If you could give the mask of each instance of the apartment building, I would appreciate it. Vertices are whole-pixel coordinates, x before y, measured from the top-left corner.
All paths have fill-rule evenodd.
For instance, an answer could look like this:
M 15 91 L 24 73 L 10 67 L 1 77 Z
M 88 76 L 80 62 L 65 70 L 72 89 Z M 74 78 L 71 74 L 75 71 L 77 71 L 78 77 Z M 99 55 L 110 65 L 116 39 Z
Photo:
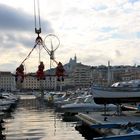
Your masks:
M 15 78 L 12 74 L 13 73 L 6 71 L 8 72 L 4 71 L 0 71 L 0 90 L 4 90 L 8 91 L 15 90 L 16 89 Z
M 74 68 L 72 72 L 72 78 L 74 82 L 73 82 L 76 88 L 77 87 L 89 87 L 91 84 L 91 77 L 90 68 L 92 67 L 84 65 L 80 63 L 77 63 Z
M 108 84 L 108 80 L 110 79 L 110 85 L 116 82 L 121 81 L 127 81 L 136 79 L 140 79 L 140 67 L 130 66 L 125 66 L 121 65 L 123 66 L 111 66 L 109 71 L 108 73 L 108 66 L 101 66 L 95 67 L 91 67 L 91 72 L 92 78 L 91 78 L 93 83 L 95 84 L 107 86 Z M 110 77 L 109 79 L 108 75 L 110 72 Z
M 49 77 L 51 76 L 46 76 L 45 80 L 37 80 L 36 76 L 35 75 L 34 73 L 31 77 L 31 75 L 26 76 L 24 80 L 22 88 L 25 89 L 32 90 L 30 89 L 34 90 L 38 90 L 42 89 L 47 90 L 56 90 L 57 85 L 56 78 L 55 76 Z

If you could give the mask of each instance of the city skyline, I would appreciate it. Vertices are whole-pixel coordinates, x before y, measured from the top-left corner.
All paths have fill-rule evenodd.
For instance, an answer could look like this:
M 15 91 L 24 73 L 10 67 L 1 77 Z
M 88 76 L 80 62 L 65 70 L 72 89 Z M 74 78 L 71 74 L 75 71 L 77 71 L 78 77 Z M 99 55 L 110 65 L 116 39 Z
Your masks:
M 140 0 L 113 0 L 115 1 L 107 0 L 104 1 L 100 0 L 82 0 L 84 1 L 76 0 L 69 1 L 67 0 L 62 0 L 58 1 L 54 0 L 40 0 L 41 26 L 42 24 L 42 38 L 44 39 L 47 34 L 52 33 L 58 36 L 61 43 L 59 48 L 55 54 L 56 59 L 64 64 L 68 62 L 70 57 L 74 56 L 75 53 L 78 57 L 78 61 L 84 64 L 93 66 L 98 65 L 107 65 L 109 59 L 112 65 L 129 65 L 140 64 L 140 54 L 139 56 L 140 49 L 139 42 L 140 34 L 140 28 L 139 24 L 140 16 Z M 35 39 L 37 36 L 34 32 L 34 12 L 33 1 L 13 0 L 12 1 L 6 0 L 4 1 L 0 0 L 0 16 L 1 20 L 0 25 L 0 31 L 1 35 L 0 38 L 1 42 L 0 51 L 0 71 L 9 71 L 14 72 L 33 47 L 35 43 Z M 37 48 L 25 65 L 28 72 L 37 71 L 38 61 L 38 51 Z M 49 67 L 49 57 L 47 53 L 42 50 L 41 60 L 45 63 L 46 69 L 50 68 Z M 52 65 L 55 67 L 55 63 Z

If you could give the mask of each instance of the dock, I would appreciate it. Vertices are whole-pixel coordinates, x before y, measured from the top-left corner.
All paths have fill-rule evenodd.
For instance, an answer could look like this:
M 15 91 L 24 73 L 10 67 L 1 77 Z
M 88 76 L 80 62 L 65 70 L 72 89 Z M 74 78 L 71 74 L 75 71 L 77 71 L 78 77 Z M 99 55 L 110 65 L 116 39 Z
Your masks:
M 125 135 L 127 134 L 129 129 L 132 128 L 140 127 L 140 112 L 132 111 L 125 111 L 120 115 L 118 115 L 113 112 L 110 112 L 105 115 L 104 112 L 100 112 L 84 113 L 78 113 L 78 115 L 76 115 L 77 118 L 82 121 L 83 124 L 87 125 L 92 129 L 93 129 L 99 133 L 103 136 L 105 137 L 110 136 L 114 136 Z

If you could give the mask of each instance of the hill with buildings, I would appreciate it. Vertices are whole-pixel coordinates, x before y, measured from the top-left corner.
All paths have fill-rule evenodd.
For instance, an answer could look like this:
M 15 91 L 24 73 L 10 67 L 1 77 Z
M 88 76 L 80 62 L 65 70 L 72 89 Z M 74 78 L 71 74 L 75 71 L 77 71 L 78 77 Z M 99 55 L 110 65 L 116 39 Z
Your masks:
M 104 86 L 108 85 L 108 67 L 110 70 L 110 84 L 113 84 L 114 82 L 123 81 L 127 81 L 136 79 L 140 79 L 140 67 L 138 66 L 128 66 L 130 65 L 124 66 L 125 65 L 117 66 L 109 66 L 109 67 L 104 65 L 96 66 L 88 66 L 77 62 L 77 59 L 76 54 L 73 59 L 71 57 L 68 63 L 64 64 L 65 72 L 65 74 L 64 81 L 62 82 L 57 81 L 57 79 L 55 75 L 55 68 L 51 69 L 45 71 L 46 75 L 47 74 L 51 76 L 46 76 L 45 80 L 42 81 L 42 83 L 43 89 L 48 90 L 59 90 L 60 85 L 64 88 L 62 89 L 77 88 L 81 88 L 90 87 L 92 83 L 93 84 L 104 85 Z M 15 77 L 11 72 L 1 71 L 0 74 L 0 90 L 16 90 L 17 87 L 16 86 Z M 40 89 L 40 81 L 38 81 L 35 75 L 35 73 L 31 73 L 33 74 L 28 74 L 25 78 L 24 82 L 22 84 L 22 88 L 26 90 L 36 90 Z

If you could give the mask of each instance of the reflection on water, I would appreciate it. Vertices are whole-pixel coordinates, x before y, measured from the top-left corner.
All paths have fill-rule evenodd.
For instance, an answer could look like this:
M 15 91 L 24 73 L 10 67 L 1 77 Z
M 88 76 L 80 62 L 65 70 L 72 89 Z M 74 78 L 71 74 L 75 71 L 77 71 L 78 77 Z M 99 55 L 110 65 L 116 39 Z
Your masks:
M 46 105 L 31 96 L 22 96 L 21 99 L 18 104 L 17 109 L 13 112 L 12 116 L 14 117 L 6 119 L 5 120 L 5 130 L 6 140 L 75 140 L 73 139 L 80 140 L 85 140 L 85 138 L 79 133 L 80 132 L 75 130 L 76 123 L 68 122 L 63 122 L 60 115 L 54 112 L 54 110 L 52 108 L 46 107 Z

